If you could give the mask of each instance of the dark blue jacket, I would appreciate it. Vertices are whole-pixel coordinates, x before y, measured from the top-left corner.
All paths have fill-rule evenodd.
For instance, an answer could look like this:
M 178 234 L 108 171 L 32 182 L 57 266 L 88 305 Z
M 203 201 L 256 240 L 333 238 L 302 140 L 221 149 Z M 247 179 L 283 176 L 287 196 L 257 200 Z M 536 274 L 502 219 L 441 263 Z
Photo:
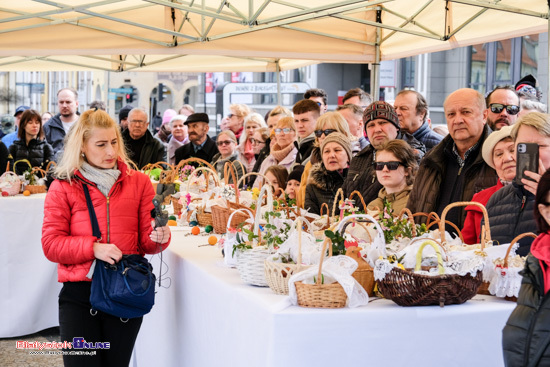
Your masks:
M 424 144 L 428 152 L 435 146 L 440 143 L 443 137 L 435 132 L 431 129 L 427 122 L 424 122 L 422 126 L 418 130 L 412 134 L 414 138 Z
M 60 119 L 60 114 L 56 114 L 43 126 L 46 140 L 52 147 L 54 151 L 55 156 L 59 151 L 63 150 L 64 145 L 65 131 L 62 123 Z

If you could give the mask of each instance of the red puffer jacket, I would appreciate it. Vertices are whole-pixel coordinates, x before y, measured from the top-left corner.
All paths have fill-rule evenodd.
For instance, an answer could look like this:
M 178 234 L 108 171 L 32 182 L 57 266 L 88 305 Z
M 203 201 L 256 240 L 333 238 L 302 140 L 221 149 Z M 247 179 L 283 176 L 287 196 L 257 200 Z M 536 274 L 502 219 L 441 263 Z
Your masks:
M 74 179 L 70 182 L 57 180 L 52 183 L 45 200 L 42 240 L 43 250 L 46 256 L 50 261 L 58 263 L 58 282 L 77 281 L 91 281 L 86 277 L 94 259 L 93 245 L 96 239 L 92 234 L 91 222 L 82 185 L 87 183 L 103 238 L 98 242 L 115 244 L 125 254 L 151 254 L 161 252 L 168 246 L 169 242 L 161 245 L 151 241 L 149 236 L 152 231 L 151 220 L 152 200 L 154 196 L 154 191 L 148 177 L 140 172 L 132 171 L 128 174 L 126 164 L 119 160 L 118 169 L 122 172 L 111 189 L 107 198 L 99 191 L 96 185 L 87 180 L 76 170 Z

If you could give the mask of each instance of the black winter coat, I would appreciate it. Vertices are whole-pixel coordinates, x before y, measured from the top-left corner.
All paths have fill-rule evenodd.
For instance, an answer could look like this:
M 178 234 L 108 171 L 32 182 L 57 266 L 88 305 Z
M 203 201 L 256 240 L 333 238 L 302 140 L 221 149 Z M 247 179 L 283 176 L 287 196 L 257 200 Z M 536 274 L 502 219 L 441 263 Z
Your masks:
M 129 132 L 129 129 L 125 129 L 122 133 L 123 139 L 127 147 L 130 157 L 138 167 L 139 170 L 148 164 L 160 162 L 162 161 L 166 162 L 166 155 L 167 157 L 166 148 L 160 140 L 154 138 L 150 131 L 148 129 L 145 133 L 145 141 L 141 151 L 139 159 L 132 158 L 133 153 L 128 147 L 128 142 L 132 139 Z
M 427 150 L 428 151 L 440 143 L 443 137 L 431 129 L 427 122 L 424 122 L 422 126 L 416 131 L 412 134 L 414 138 L 424 144 Z
M 178 148 L 175 152 L 175 163 L 178 164 L 181 160 L 186 159 L 193 157 L 202 159 L 210 163 L 212 163 L 214 156 L 219 152 L 216 143 L 207 134 L 207 139 L 203 147 L 199 151 L 195 152 L 194 150 L 193 143 L 190 142 Z
M 16 140 L 9 148 L 9 152 L 13 158 L 13 163 L 23 159 L 27 159 L 33 167 L 39 167 L 45 169 L 49 161 L 53 160 L 54 154 L 53 148 L 44 140 L 33 139 L 29 141 L 28 147 L 22 140 Z M 21 162 L 16 165 L 16 174 L 20 175 L 29 168 L 27 164 Z
M 0 141 L 0 175 L 1 175 L 6 172 L 5 171 L 7 166 L 8 158 L 9 153 L 7 148 L 5 144 L 4 143 Z
M 378 182 L 374 168 L 372 164 L 375 158 L 375 148 L 371 145 L 369 145 L 359 152 L 356 156 L 352 158 L 348 174 L 343 185 L 343 189 L 345 197 L 349 197 L 353 191 L 358 190 L 362 195 L 365 203 L 369 203 L 376 199 L 383 186 Z M 400 131 L 395 139 L 405 140 L 416 152 L 418 161 L 420 161 L 426 152 L 426 147 L 411 135 Z M 363 210 L 361 202 L 356 202 L 362 211 Z
M 320 214 L 321 207 L 323 203 L 327 203 L 327 204 L 331 213 L 336 192 L 342 186 L 348 170 L 346 168 L 341 175 L 338 171 L 327 171 L 323 163 L 317 163 L 312 167 L 306 188 L 304 207 L 307 210 L 311 213 Z M 337 207 L 335 213 L 339 214 L 339 210 Z
M 505 366 L 516 367 L 539 366 L 537 367 L 550 366 L 550 310 L 550 292 L 545 295 L 543 275 L 539 260 L 529 253 L 525 267 L 522 273 L 523 277 L 516 307 L 511 314 L 503 330 L 502 342 Z

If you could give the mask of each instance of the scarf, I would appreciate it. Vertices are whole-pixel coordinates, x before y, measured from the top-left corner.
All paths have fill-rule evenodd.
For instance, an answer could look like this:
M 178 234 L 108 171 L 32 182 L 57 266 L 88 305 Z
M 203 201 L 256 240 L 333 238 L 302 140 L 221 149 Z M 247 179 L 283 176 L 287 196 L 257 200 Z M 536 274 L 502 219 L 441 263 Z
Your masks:
M 92 182 L 96 184 L 101 193 L 107 197 L 110 190 L 120 175 L 121 173 L 117 168 L 109 169 L 103 169 L 97 168 L 92 166 L 86 162 L 83 163 L 79 170 L 83 177 Z
M 182 141 L 181 142 L 172 136 L 168 144 L 168 159 L 170 160 L 167 162 L 173 165 L 176 163 L 175 160 L 175 151 L 180 147 L 188 143 L 189 142 L 188 138 L 186 138 Z
M 252 144 L 249 139 L 247 139 L 244 145 L 244 156 L 247 160 L 249 163 L 252 159 L 256 158 L 255 157 L 253 149 Z
M 282 148 L 277 144 L 276 144 L 272 147 L 271 152 L 271 154 L 275 159 L 278 163 L 282 161 L 294 148 L 294 144 L 289 144 L 286 148 Z

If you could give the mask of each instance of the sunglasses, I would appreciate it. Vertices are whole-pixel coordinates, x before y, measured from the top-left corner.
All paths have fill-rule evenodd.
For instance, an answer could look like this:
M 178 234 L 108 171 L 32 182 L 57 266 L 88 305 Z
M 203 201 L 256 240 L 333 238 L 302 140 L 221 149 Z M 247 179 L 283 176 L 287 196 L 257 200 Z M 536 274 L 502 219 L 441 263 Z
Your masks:
M 230 140 L 226 141 L 219 141 L 217 142 L 217 146 L 228 145 L 229 145 L 234 142 Z
M 266 144 L 265 143 L 265 141 L 257 140 L 253 138 L 250 138 L 250 141 L 252 145 Z
M 316 137 L 320 138 L 323 134 L 324 132 L 325 136 L 327 136 L 332 133 L 336 132 L 338 130 L 332 129 L 327 129 L 323 130 L 315 130 L 314 132 Z
M 277 128 L 273 131 L 278 134 L 282 133 L 287 134 L 294 130 L 290 128 Z
M 504 108 L 506 108 L 506 112 L 510 115 L 515 115 L 519 113 L 520 109 L 520 107 L 516 105 L 507 105 L 496 103 L 492 103 L 491 105 L 490 103 L 490 108 L 491 112 L 496 113 L 500 113 L 502 112 Z
M 376 171 L 381 171 L 383 170 L 385 166 L 389 169 L 387 170 L 397 170 L 400 165 L 404 165 L 403 163 L 396 161 L 392 161 L 388 162 L 374 162 L 372 163 Z
M 322 105 L 322 103 L 320 102 L 316 102 L 320 108 Z

